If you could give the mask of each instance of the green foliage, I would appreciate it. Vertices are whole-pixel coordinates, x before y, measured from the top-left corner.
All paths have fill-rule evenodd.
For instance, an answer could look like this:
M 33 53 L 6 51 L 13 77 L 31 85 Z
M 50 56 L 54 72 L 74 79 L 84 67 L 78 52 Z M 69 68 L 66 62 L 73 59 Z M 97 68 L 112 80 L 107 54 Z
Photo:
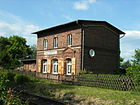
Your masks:
M 14 78 L 15 82 L 20 85 L 23 84 L 28 83 L 26 82 L 30 82 L 30 78 L 28 76 L 17 74 Z
M 138 82 L 140 82 L 140 65 L 134 65 L 126 69 L 127 73 L 127 75 L 131 75 L 130 76 L 135 78 L 137 81 Z
M 1 91 L 0 96 L 0 100 L 4 100 L 6 96 L 7 85 L 8 81 L 5 73 L 1 72 L 3 73 L 0 73 L 0 93 Z
M 7 79 L 9 79 L 7 80 L 14 81 L 14 78 L 16 74 L 15 73 L 7 72 L 6 71 Z
M 121 64 L 124 60 L 124 58 L 120 57 L 120 62 Z
M 80 70 L 79 74 L 85 74 L 90 73 L 88 71 L 84 69 L 85 70 Z
M 30 46 L 31 51 L 31 55 L 30 53 L 29 58 L 34 59 L 36 58 L 36 50 L 37 46 L 35 44 Z
M 30 48 L 28 48 L 30 47 L 26 45 L 26 40 L 24 38 L 17 36 L 12 36 L 8 37 L 10 38 L 0 37 L 0 52 L 1 50 L 0 57 L 0 67 L 1 67 L 5 69 L 13 69 L 20 66 L 20 60 L 24 59 L 28 56 L 26 55 L 30 55 L 32 53 Z
M 135 51 L 135 55 L 131 57 L 133 57 L 132 61 L 134 66 L 135 65 L 140 65 L 140 49 L 136 49 Z
M 0 72 L 0 105 L 25 105 L 24 102 L 21 101 L 17 94 L 14 93 L 16 92 L 12 89 L 8 87 L 8 83 L 10 83 L 9 79 L 10 80 L 13 80 L 13 78 L 15 74 L 6 72 Z

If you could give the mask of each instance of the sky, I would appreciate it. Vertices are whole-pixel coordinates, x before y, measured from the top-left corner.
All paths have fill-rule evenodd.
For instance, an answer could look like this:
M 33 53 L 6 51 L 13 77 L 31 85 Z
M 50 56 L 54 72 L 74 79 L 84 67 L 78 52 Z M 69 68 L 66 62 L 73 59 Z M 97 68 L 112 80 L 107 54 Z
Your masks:
M 66 23 L 72 21 L 80 19 L 87 20 L 91 20 L 106 21 L 118 28 L 126 33 L 124 37 L 120 40 L 121 56 L 125 58 L 125 60 L 131 59 L 131 56 L 134 55 L 134 50 L 140 48 L 140 0 L 0 0 L 0 36 L 8 37 L 12 35 L 18 35 L 23 37 L 27 39 L 27 44 L 32 45 L 37 43 L 36 41 L 37 39 L 35 34 L 30 34 L 33 32 L 44 29 L 54 26 Z

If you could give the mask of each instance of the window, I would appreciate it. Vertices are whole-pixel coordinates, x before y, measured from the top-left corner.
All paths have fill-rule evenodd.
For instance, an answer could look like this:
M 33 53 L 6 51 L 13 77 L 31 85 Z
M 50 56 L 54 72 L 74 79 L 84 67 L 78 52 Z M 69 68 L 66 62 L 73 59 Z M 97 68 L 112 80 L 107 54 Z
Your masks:
M 52 61 L 52 73 L 54 74 L 58 74 L 58 61 L 59 60 L 55 59 L 53 60 Z
M 47 41 L 48 43 L 47 39 L 44 39 L 43 43 L 44 49 L 47 49 Z
M 35 63 L 33 66 L 32 64 L 32 68 L 36 68 L 36 67 Z
M 71 75 L 72 69 L 72 64 L 71 59 L 66 59 L 66 73 L 67 75 Z
M 47 73 L 47 60 L 43 60 L 42 63 L 42 71 L 43 73 Z
M 68 45 L 72 45 L 72 35 L 70 33 L 67 37 L 67 43 Z
M 58 47 L 58 37 L 55 37 L 53 40 L 53 47 L 56 48 Z

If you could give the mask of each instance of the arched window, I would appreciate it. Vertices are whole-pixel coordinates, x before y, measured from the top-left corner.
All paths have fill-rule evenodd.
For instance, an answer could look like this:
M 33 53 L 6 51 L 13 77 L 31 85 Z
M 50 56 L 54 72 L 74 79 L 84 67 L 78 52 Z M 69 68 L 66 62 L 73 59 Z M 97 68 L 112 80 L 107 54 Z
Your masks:
M 52 73 L 54 74 L 58 74 L 58 60 L 57 59 L 53 59 L 52 62 Z
M 42 73 L 47 73 L 47 60 L 42 60 Z
M 43 44 L 44 49 L 47 49 L 47 43 L 48 43 L 47 39 L 44 39 Z
M 72 63 L 70 58 L 68 59 L 66 59 L 66 75 L 71 75 L 72 73 Z

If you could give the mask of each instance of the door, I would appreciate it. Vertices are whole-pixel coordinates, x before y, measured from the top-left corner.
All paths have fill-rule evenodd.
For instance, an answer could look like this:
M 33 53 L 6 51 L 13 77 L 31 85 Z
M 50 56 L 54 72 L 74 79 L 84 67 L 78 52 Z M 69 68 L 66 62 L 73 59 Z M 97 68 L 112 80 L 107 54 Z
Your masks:
M 66 75 L 71 75 L 72 73 L 71 74 L 72 70 L 72 64 L 71 59 L 67 59 L 66 62 Z

